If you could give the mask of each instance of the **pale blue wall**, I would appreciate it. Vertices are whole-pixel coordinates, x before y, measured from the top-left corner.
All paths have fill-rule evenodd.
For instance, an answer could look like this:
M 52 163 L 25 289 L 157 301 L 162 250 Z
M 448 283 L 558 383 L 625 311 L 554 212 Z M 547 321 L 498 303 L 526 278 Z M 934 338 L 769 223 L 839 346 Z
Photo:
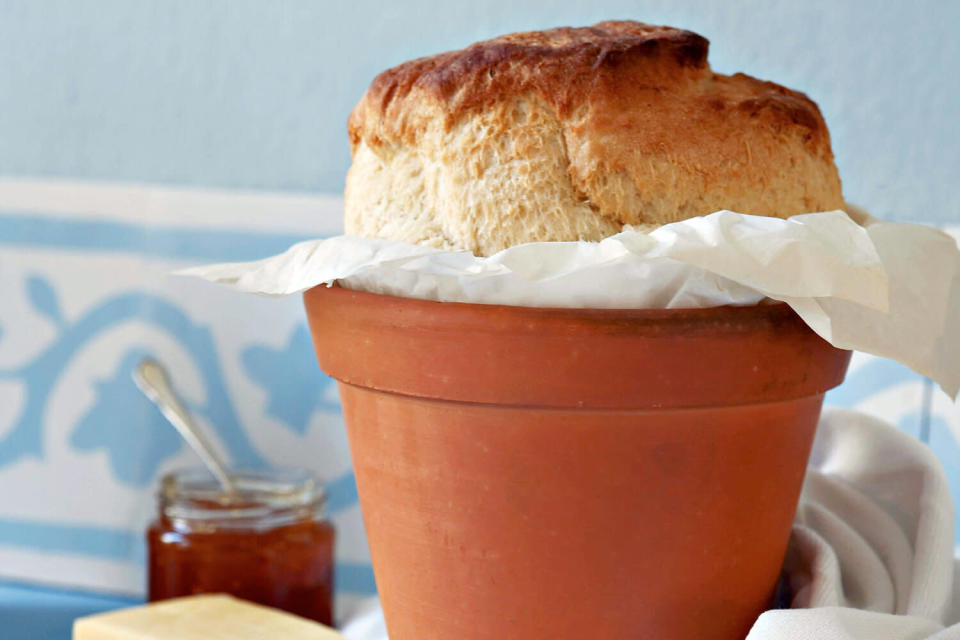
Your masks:
M 511 0 L 376 2 L 360 0 L 332 3 L 314 1 L 0 0 L 0 174 L 45 175 L 131 181 L 340 192 L 349 159 L 345 133 L 346 116 L 375 72 L 406 59 L 451 48 L 506 31 L 591 22 L 608 17 L 626 17 L 690 28 L 712 39 L 713 68 L 727 73 L 741 70 L 804 90 L 819 102 L 831 128 L 847 196 L 886 218 L 960 222 L 960 125 L 960 1 L 858 2 L 854 0 L 626 1 L 567 3 Z

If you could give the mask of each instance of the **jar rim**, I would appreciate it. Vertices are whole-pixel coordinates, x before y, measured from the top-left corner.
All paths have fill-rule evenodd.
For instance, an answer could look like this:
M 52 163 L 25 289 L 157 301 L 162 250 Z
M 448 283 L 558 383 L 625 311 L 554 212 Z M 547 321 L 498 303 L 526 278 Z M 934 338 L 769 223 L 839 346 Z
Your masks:
M 318 478 L 312 473 L 304 469 L 256 470 L 241 469 L 229 471 L 237 491 L 233 494 L 226 494 L 215 478 L 206 469 L 188 468 L 166 474 L 161 480 L 158 495 L 158 503 L 161 514 L 175 522 L 206 523 L 220 527 L 253 528 L 259 529 L 280 526 L 300 520 L 321 517 L 326 501 L 326 494 Z

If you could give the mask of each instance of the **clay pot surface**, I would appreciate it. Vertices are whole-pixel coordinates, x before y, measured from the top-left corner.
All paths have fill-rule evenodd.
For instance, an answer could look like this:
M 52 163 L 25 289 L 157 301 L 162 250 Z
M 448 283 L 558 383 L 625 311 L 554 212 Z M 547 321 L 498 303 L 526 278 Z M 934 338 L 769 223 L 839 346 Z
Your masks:
M 377 583 L 391 640 L 597 639 L 730 640 L 744 637 L 757 616 L 769 606 L 781 566 L 824 393 L 841 382 L 851 355 L 822 341 L 784 304 L 690 310 L 606 310 L 550 309 L 429 302 L 317 286 L 303 294 L 320 366 L 338 382 Z

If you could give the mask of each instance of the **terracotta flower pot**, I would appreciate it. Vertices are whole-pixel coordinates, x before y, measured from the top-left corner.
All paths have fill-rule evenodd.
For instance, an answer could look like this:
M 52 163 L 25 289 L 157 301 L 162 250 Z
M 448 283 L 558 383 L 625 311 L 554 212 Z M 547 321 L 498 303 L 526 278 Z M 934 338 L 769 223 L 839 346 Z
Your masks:
M 391 640 L 616 640 L 638 638 L 698 640 L 742 638 L 771 601 L 784 553 L 824 392 L 842 382 L 850 354 L 828 345 L 783 304 L 692 310 L 563 310 L 429 302 L 320 287 L 305 292 L 306 308 L 321 368 L 338 380 L 377 583 Z

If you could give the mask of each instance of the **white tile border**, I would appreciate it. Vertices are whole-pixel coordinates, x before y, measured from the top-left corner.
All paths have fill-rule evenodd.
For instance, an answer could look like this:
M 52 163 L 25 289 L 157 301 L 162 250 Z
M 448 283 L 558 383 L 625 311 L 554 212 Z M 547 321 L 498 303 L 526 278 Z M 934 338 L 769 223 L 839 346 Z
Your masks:
M 2 580 L 9 582 L 19 582 L 25 584 L 96 592 L 121 596 L 142 597 L 146 591 L 145 567 L 136 564 L 78 555 L 67 555 L 15 548 L 0 548 L 0 563 L 3 567 Z
M 277 233 L 294 233 L 317 236 L 334 234 L 342 232 L 343 201 L 340 195 L 207 189 L 140 184 L 130 184 L 0 176 L 0 212 L 29 213 L 39 216 L 62 217 L 81 214 L 85 217 L 108 221 L 131 222 L 153 225 L 192 228 L 227 227 L 236 229 Z

